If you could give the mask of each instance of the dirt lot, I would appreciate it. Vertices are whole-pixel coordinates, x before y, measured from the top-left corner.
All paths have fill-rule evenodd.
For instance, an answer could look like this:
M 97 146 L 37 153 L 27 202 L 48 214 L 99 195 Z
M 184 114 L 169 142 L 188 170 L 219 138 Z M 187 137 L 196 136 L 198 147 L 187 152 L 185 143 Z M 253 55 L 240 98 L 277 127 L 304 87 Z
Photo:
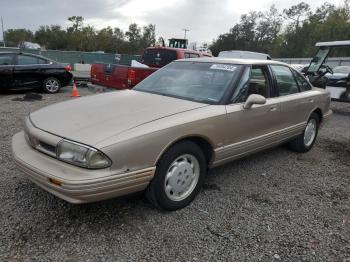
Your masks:
M 71 205 L 45 192 L 30 182 L 14 165 L 11 154 L 11 137 L 22 128 L 22 121 L 27 112 L 55 102 L 70 99 L 68 89 L 56 95 L 44 95 L 42 101 L 28 102 L 12 101 L 24 95 L 19 93 L 0 95 L 0 261 L 40 260 L 45 261 L 95 261 L 146 260 L 207 261 L 220 260 L 229 261 L 350 261 L 350 104 L 333 103 L 334 115 L 321 131 L 317 143 L 312 151 L 304 155 L 293 153 L 283 146 L 242 159 L 210 171 L 203 189 L 195 201 L 185 209 L 170 213 L 157 211 L 140 195 L 84 205 Z M 86 89 L 79 89 L 83 96 L 91 93 Z

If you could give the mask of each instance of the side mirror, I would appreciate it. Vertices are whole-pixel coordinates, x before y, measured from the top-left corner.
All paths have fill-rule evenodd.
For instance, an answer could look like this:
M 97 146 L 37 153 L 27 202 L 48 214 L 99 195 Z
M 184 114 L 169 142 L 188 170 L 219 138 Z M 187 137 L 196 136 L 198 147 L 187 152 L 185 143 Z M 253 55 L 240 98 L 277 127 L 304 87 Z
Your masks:
M 266 104 L 266 98 L 260 95 L 256 94 L 251 94 L 247 99 L 243 107 L 245 109 L 250 109 L 254 104 L 258 104 L 261 105 Z

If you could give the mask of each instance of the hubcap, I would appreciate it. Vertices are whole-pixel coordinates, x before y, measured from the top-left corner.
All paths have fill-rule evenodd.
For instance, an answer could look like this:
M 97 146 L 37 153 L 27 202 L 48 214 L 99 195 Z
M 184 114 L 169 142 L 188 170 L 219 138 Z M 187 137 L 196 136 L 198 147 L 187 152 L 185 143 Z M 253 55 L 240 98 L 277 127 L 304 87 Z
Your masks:
M 185 154 L 175 159 L 170 166 L 167 171 L 164 185 L 166 194 L 169 199 L 173 201 L 180 201 L 186 199 L 193 191 L 197 185 L 200 173 L 200 166 L 198 160 L 194 156 L 189 154 Z
M 316 136 L 316 132 L 317 124 L 315 120 L 311 118 L 307 125 L 304 134 L 304 142 L 305 146 L 309 147 L 313 142 Z
M 45 85 L 46 89 L 50 92 L 56 92 L 59 88 L 59 82 L 58 84 L 57 80 L 51 79 L 47 81 Z

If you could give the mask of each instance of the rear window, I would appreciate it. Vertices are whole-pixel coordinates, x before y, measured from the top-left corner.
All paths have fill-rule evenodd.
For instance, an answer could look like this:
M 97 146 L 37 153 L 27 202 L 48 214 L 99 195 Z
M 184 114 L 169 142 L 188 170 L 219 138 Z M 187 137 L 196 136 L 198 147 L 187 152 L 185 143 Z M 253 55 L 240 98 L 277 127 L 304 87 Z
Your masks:
M 142 62 L 147 65 L 152 66 L 162 67 L 177 59 L 177 57 L 176 52 L 171 50 L 151 49 L 146 49 L 144 53 L 142 58 Z

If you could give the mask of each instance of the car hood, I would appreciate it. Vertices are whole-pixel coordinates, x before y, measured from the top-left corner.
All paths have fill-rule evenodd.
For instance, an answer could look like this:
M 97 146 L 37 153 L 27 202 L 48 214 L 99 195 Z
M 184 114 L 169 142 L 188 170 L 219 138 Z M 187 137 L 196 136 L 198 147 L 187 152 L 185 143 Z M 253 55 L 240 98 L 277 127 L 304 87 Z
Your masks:
M 92 146 L 103 140 L 138 126 L 172 115 L 186 111 L 197 109 L 208 105 L 200 103 L 147 93 L 129 90 L 106 93 L 80 98 L 52 105 L 31 113 L 30 118 L 33 124 L 38 128 L 56 135 Z

